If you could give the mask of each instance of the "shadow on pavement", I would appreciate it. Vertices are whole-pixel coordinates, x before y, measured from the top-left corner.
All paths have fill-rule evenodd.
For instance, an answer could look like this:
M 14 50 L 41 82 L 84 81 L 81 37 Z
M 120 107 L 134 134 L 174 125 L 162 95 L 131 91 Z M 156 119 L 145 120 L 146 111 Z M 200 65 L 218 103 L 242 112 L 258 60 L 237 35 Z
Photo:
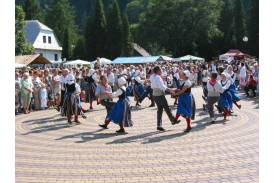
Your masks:
M 57 115 L 54 115 L 50 117 L 42 118 L 35 120 L 30 120 L 24 121 L 21 123 L 27 123 L 39 121 L 46 121 L 54 118 L 58 116 L 60 116 L 60 114 L 55 114 Z
M 68 123 L 61 123 L 63 124 L 58 124 L 43 126 L 38 127 L 31 129 L 32 130 L 28 132 L 21 135 L 26 135 L 35 133 L 39 133 L 58 130 L 65 128 L 67 128 L 72 126 L 74 125 L 68 125 Z
M 150 138 L 146 141 L 142 142 L 142 144 L 147 144 L 160 142 L 164 140 L 167 140 L 172 139 L 186 135 L 188 133 L 183 132 L 179 132 L 177 133 L 168 135 L 153 137 L 154 138 Z
M 128 137 L 120 139 L 115 140 L 111 142 L 105 144 L 116 144 L 127 143 L 136 142 L 138 140 L 143 139 L 147 137 L 162 133 L 166 133 L 165 132 L 155 131 L 156 132 L 151 132 L 138 135 Z
M 175 133 L 177 134 L 172 134 L 160 136 L 155 137 L 151 138 L 150 138 L 146 141 L 142 142 L 142 144 L 145 144 L 156 143 L 160 142 L 164 140 L 168 140 L 183 136 L 187 135 L 189 133 L 196 132 L 194 131 L 199 131 L 204 129 L 208 126 L 218 124 L 227 124 L 223 121 L 225 120 L 218 120 L 214 123 L 216 124 L 211 124 L 210 122 L 202 123 L 202 122 L 206 120 L 205 119 L 201 119 L 203 120 L 197 121 L 198 125 L 194 127 L 191 128 L 193 129 L 189 132 L 188 133 L 183 131 L 181 132 Z
M 77 143 L 83 143 L 94 140 L 108 138 L 116 136 L 124 135 L 128 133 L 119 134 L 117 133 L 101 133 L 97 134 L 97 133 L 105 130 L 106 129 L 100 129 L 95 131 L 89 132 L 78 133 L 76 134 L 68 135 L 55 139 L 56 140 L 73 139 L 78 139 L 80 140 L 74 142 Z
M 39 124 L 43 124 L 51 122 L 58 122 L 66 120 L 66 118 L 62 117 L 57 119 L 53 119 L 49 118 L 52 120 L 44 119 L 33 120 L 32 123 L 27 124 L 30 125 Z

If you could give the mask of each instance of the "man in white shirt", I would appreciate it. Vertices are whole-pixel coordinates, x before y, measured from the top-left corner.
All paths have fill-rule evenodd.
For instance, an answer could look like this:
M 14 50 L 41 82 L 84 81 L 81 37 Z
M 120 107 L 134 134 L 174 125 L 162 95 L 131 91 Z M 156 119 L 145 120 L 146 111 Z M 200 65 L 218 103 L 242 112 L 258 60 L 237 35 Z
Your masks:
M 154 74 L 153 73 L 150 77 L 151 88 L 153 89 L 153 93 L 154 99 L 157 105 L 157 130 L 161 131 L 165 131 L 165 130 L 162 126 L 162 119 L 163 109 L 164 109 L 170 120 L 172 124 L 173 125 L 174 125 L 180 122 L 180 120 L 177 120 L 173 115 L 171 112 L 171 110 L 168 105 L 167 101 L 165 97 L 165 93 L 166 91 L 172 93 L 174 93 L 174 91 L 168 88 L 167 87 L 164 83 L 161 77 L 161 70 L 159 66 L 155 66 L 153 70 Z
M 214 104 L 219 101 L 220 93 L 223 93 L 224 91 L 224 89 L 220 83 L 220 82 L 217 81 L 217 74 L 216 72 L 212 72 L 211 74 L 211 78 L 207 83 L 207 87 L 208 93 L 207 100 L 208 110 L 211 120 L 212 123 L 215 123 L 214 112 Z

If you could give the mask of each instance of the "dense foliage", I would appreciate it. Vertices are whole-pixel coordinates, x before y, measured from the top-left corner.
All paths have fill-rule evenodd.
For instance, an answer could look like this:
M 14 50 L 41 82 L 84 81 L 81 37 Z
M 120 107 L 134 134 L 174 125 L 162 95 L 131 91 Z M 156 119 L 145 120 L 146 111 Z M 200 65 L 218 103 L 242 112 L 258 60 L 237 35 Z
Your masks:
M 187 54 L 192 54 L 204 57 L 210 59 L 230 49 L 239 49 L 252 55 L 259 56 L 259 0 L 205 0 L 201 1 L 191 0 L 85 0 L 16 0 L 16 4 L 21 4 L 28 13 L 28 18 L 37 19 L 41 21 L 54 30 L 61 45 L 65 44 L 65 55 L 69 58 L 75 58 L 77 57 L 90 60 L 100 56 L 112 58 L 119 56 L 133 55 L 133 51 L 131 46 L 131 42 L 135 42 L 139 44 L 152 54 L 170 54 L 174 56 L 181 56 Z M 68 40 L 64 42 L 65 33 L 68 28 Z M 243 41 L 244 36 L 248 36 L 248 42 Z M 26 6 L 29 2 L 30 6 Z
M 33 49 L 32 45 L 26 43 L 25 35 L 23 30 L 25 25 L 24 18 L 25 18 L 25 14 L 22 7 L 20 6 L 16 6 L 15 13 L 15 49 L 15 54 L 18 55 L 25 55 L 33 53 L 34 50 Z

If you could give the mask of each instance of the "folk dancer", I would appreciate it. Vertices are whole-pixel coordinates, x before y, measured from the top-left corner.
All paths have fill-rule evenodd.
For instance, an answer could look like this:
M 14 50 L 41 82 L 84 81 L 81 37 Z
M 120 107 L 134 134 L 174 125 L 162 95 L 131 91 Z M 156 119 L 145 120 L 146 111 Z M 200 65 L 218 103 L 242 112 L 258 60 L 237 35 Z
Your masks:
M 67 83 L 67 79 L 69 72 L 69 70 L 67 69 L 63 69 L 62 72 L 62 74 L 59 79 L 60 80 L 61 88 L 61 97 L 59 107 L 58 106 L 57 110 L 60 111 L 60 109 L 63 105 L 64 101 L 65 89 L 66 91 L 65 86 Z M 64 113 L 62 112 L 61 112 L 62 114 Z
M 211 73 L 211 75 L 210 79 L 207 83 L 207 89 L 208 93 L 207 98 L 207 102 L 208 110 L 211 121 L 211 123 L 215 123 L 216 119 L 214 115 L 214 104 L 218 102 L 219 101 L 220 93 L 222 93 L 225 91 L 219 82 L 217 82 L 217 76 L 219 75 L 215 71 Z
M 130 103 L 126 95 L 126 89 L 125 85 L 127 84 L 126 78 L 122 77 L 118 79 L 118 83 L 119 89 L 115 92 L 111 94 L 110 94 L 106 92 L 105 95 L 110 99 L 117 97 L 120 99 L 115 103 L 115 104 L 105 120 L 104 124 L 100 124 L 99 126 L 105 129 L 107 129 L 110 122 L 112 121 L 120 126 L 120 129 L 117 131 L 115 132 L 120 133 L 125 133 L 125 131 L 124 127 L 129 127 L 133 126 L 133 123 L 131 118 Z
M 175 68 L 173 68 L 173 81 L 174 87 L 175 87 L 179 89 L 180 85 L 179 87 L 179 69 Z M 178 97 L 174 96 L 171 98 L 175 98 L 174 105 L 177 105 L 178 103 Z
M 75 82 L 75 78 L 71 73 L 69 76 L 68 74 L 67 82 L 65 86 L 65 90 L 63 107 L 63 111 L 65 116 L 67 116 L 68 123 L 71 124 L 72 124 L 71 117 L 72 119 L 72 115 L 74 115 L 74 123 L 75 121 L 78 125 L 80 122 L 78 119 L 78 115 L 80 115 L 81 109 L 80 99 L 79 95 L 81 91 L 80 86 L 76 83 Z
M 187 127 L 185 131 L 185 132 L 189 132 L 191 129 L 191 118 L 194 118 L 195 110 L 195 103 L 194 98 L 191 92 L 192 83 L 191 82 L 189 79 L 190 75 L 190 72 L 187 70 L 183 71 L 179 71 L 179 75 L 180 79 L 179 81 L 180 87 L 175 93 L 174 96 L 179 96 L 177 109 L 176 118 L 177 119 L 181 116 L 185 118 L 186 119 Z
M 230 92 L 229 89 L 231 85 L 231 81 L 228 79 L 226 71 L 221 74 L 221 81 L 220 81 L 222 88 L 223 86 L 224 93 L 223 91 L 220 95 L 219 102 L 219 106 L 220 106 L 222 111 L 223 111 L 224 120 L 227 120 L 227 117 L 229 114 L 230 109 L 232 105 L 232 97 Z
M 89 84 L 88 83 L 89 87 L 89 93 L 88 97 L 89 95 L 90 110 L 94 109 L 93 108 L 93 100 L 97 99 L 96 98 L 95 96 L 96 86 L 97 79 L 96 74 L 94 69 L 90 69 L 88 74 L 87 81 Z
M 168 103 L 165 97 L 165 92 L 174 93 L 174 90 L 167 88 L 167 87 L 164 83 L 162 78 L 161 77 L 161 70 L 159 66 L 155 66 L 153 70 L 154 74 L 153 73 L 150 77 L 150 80 L 151 86 L 153 90 L 154 101 L 156 102 L 157 106 L 157 130 L 161 131 L 165 131 L 165 130 L 162 126 L 162 119 L 163 109 L 164 109 L 170 120 L 173 126 L 174 125 L 180 123 L 180 120 L 177 120 L 173 114 L 171 113 L 171 109 L 169 108 Z
M 232 101 L 240 110 L 241 106 L 241 105 L 237 103 L 240 101 L 240 97 L 237 94 L 236 86 L 235 83 L 236 79 L 236 75 L 233 70 L 233 68 L 230 64 L 227 68 L 227 72 L 228 76 L 231 81 L 231 84 L 229 88 L 229 91 L 232 97 Z M 230 109 L 230 113 L 234 112 L 233 111 L 233 107 L 231 104 Z
M 107 114 L 105 120 L 107 120 L 107 118 L 111 111 L 113 106 L 114 106 L 115 102 L 113 102 L 112 98 L 107 97 L 111 94 L 112 94 L 112 89 L 110 85 L 109 86 L 108 81 L 106 77 L 107 76 L 102 75 L 101 77 L 100 75 L 100 82 L 97 86 L 95 95 L 96 95 L 97 99 L 98 97 L 100 101 L 100 104 L 104 106 L 106 108 Z

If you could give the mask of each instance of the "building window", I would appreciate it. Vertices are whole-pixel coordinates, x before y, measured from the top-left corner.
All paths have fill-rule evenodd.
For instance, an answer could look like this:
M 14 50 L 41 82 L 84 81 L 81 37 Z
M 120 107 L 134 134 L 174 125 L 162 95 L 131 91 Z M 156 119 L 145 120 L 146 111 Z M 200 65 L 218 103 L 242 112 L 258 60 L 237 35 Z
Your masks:
M 51 36 L 48 36 L 48 43 L 51 44 Z
M 43 43 L 46 43 L 46 36 L 43 36 Z
M 53 55 L 55 56 L 55 61 L 58 61 L 58 54 Z

